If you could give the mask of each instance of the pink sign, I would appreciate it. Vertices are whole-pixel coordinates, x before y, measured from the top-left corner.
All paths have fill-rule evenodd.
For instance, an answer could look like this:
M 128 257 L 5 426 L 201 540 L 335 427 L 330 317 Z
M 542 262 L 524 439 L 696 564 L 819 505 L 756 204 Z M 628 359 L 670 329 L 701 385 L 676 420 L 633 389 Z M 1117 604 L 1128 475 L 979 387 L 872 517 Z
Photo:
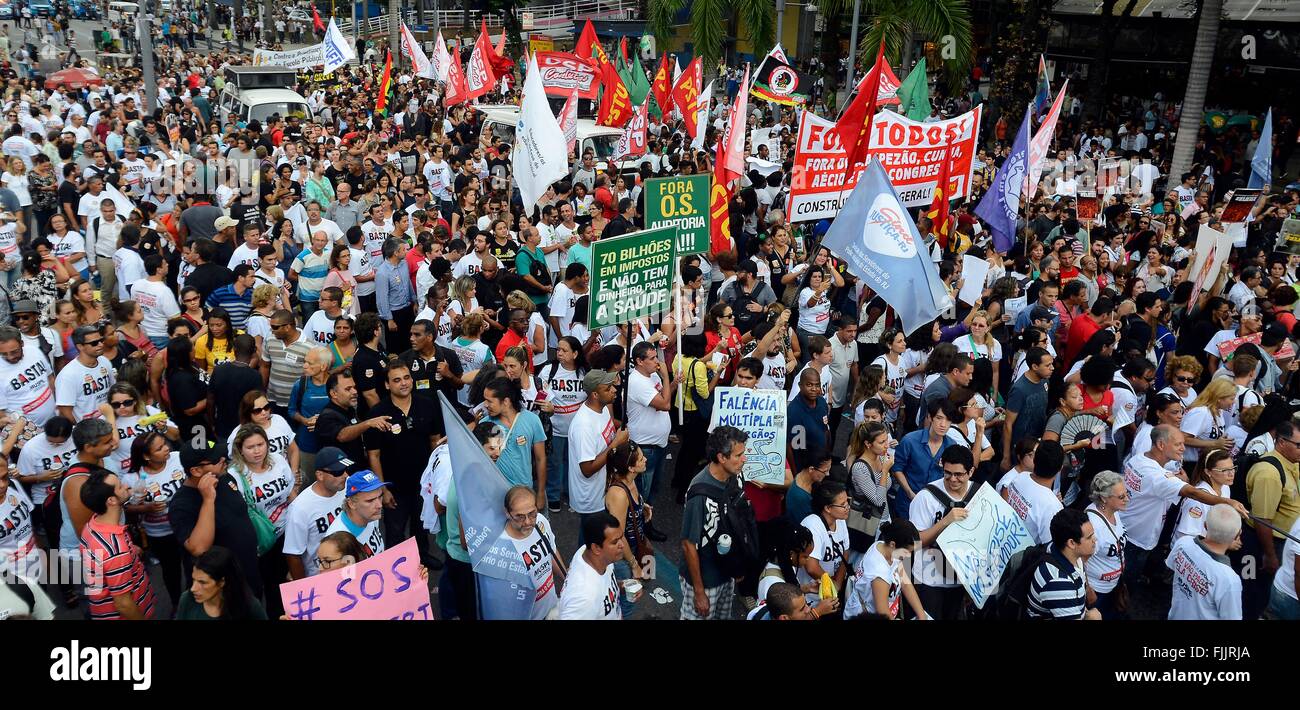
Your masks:
M 280 585 L 280 591 L 288 620 L 433 620 L 433 615 L 427 583 L 420 577 L 418 546 L 412 537 L 398 545 L 353 566 Z

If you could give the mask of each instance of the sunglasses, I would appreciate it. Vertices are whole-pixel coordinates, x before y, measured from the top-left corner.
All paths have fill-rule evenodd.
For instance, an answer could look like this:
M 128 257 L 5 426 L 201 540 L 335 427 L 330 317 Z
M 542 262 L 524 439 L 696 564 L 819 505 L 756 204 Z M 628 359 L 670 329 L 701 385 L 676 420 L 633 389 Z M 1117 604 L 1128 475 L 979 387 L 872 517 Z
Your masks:
M 102 345 L 103 340 L 102 338 L 97 340 L 87 340 L 83 341 L 82 345 L 90 347 L 98 345 Z
M 1184 377 L 1181 376 L 1173 378 L 1177 381 L 1184 383 L 1191 383 L 1195 381 L 1195 378 L 1189 377 Z
M 273 409 L 273 405 L 269 404 L 259 407 L 254 406 L 251 410 L 253 414 L 271 412 Z
M 126 399 L 118 401 L 112 403 L 112 407 L 130 407 L 136 404 L 136 399 Z

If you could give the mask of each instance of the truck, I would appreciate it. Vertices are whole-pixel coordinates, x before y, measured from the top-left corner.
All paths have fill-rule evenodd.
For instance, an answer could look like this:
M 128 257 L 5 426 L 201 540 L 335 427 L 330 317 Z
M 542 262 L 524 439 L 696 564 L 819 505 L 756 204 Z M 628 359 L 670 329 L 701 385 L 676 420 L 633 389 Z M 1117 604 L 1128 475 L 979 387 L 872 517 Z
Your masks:
M 232 121 L 241 126 L 255 120 L 263 124 L 274 114 L 284 118 L 295 115 L 307 123 L 313 119 L 313 113 L 305 98 L 296 92 L 297 72 L 293 68 L 264 65 L 260 66 L 230 66 L 225 69 L 226 84 L 220 95 L 217 108 L 218 115 L 225 126 Z

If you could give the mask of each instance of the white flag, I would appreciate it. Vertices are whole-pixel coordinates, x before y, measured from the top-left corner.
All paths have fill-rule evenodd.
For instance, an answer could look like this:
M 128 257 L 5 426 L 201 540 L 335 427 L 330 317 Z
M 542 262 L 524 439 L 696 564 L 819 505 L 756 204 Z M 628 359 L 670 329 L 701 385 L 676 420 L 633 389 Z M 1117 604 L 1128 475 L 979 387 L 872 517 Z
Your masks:
M 435 79 L 440 82 L 446 82 L 448 79 L 452 61 L 447 45 L 440 30 L 437 35 L 434 54 L 431 63 L 434 69 Z
M 699 97 L 699 107 L 697 115 L 697 125 L 698 127 L 696 136 L 692 142 L 691 147 L 696 150 L 702 150 L 704 147 L 704 143 L 706 131 L 710 124 L 708 119 L 711 100 L 712 88 L 712 80 L 703 90 Z
M 562 109 L 559 118 L 559 122 L 565 137 L 569 157 L 573 155 L 576 143 L 578 94 L 575 87 Z
M 335 20 L 331 18 L 322 44 L 324 60 L 324 73 L 331 73 L 348 62 L 356 58 L 355 50 L 337 26 Z
M 535 54 L 530 54 L 522 95 L 520 114 L 512 160 L 515 180 L 520 191 L 525 210 L 530 211 L 552 184 L 568 175 L 568 159 L 565 149 L 564 133 L 549 106 Z
M 410 59 L 415 70 L 416 76 L 431 79 L 435 79 L 435 73 L 432 64 L 424 53 L 415 37 L 406 24 L 402 22 L 400 28 L 400 33 L 402 53 Z

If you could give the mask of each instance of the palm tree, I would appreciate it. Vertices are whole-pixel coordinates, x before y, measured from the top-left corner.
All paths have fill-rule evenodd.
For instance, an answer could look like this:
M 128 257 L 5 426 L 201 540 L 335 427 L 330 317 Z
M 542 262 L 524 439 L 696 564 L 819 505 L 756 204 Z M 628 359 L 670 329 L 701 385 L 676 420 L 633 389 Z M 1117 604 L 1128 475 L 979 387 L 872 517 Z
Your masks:
M 727 27 L 724 23 L 724 14 L 733 28 L 738 22 L 749 29 L 749 35 L 756 49 L 771 47 L 775 28 L 775 4 L 770 0 L 692 0 L 690 12 L 694 53 L 701 58 L 706 71 L 710 71 L 722 55 L 724 33 Z M 647 27 L 661 45 L 672 36 L 675 16 L 685 5 L 686 0 L 648 0 Z
M 1198 137 L 1213 60 L 1217 46 L 1218 33 L 1224 0 L 1202 0 L 1195 42 L 1185 97 L 1183 101 L 1175 145 L 1169 175 L 1180 176 L 1191 167 Z
M 941 52 L 949 45 L 953 51 L 953 57 L 941 59 L 951 86 L 962 86 L 973 61 L 973 42 L 969 6 L 965 0 L 862 0 L 862 17 L 866 27 L 865 32 L 860 31 L 861 40 L 858 48 L 858 62 L 860 67 L 873 61 L 882 38 L 886 46 L 886 59 L 902 69 L 898 73 L 901 79 L 911 67 L 913 37 L 918 36 L 939 43 Z M 846 8 L 851 12 L 853 0 L 827 0 L 824 11 Z M 864 70 L 855 72 L 855 76 L 861 76 Z

